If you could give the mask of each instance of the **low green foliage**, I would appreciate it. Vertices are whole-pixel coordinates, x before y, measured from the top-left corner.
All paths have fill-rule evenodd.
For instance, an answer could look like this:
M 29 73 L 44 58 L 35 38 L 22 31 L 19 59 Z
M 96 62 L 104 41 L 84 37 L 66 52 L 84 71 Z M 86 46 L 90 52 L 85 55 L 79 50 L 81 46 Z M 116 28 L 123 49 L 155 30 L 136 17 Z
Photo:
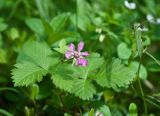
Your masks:
M 13 116 L 64 116 L 128 116 L 159 116 L 160 106 L 159 83 L 160 61 L 159 47 L 160 37 L 160 30 L 159 26 L 160 22 L 159 10 L 160 6 L 158 0 L 144 0 L 140 1 L 120 0 L 116 1 L 108 0 L 45 0 L 0 0 L 0 63 L 0 115 Z

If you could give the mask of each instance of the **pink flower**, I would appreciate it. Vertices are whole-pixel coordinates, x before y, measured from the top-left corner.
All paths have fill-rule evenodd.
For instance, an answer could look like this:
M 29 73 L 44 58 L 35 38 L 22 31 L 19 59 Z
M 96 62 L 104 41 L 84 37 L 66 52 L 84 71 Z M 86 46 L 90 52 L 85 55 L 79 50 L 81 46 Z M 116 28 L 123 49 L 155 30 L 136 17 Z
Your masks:
M 82 42 L 79 42 L 77 51 L 76 52 L 75 47 L 73 43 L 72 42 L 69 46 L 69 49 L 65 54 L 66 59 L 72 59 L 72 58 L 76 60 L 75 66 L 76 65 L 83 66 L 87 66 L 88 64 L 88 62 L 84 57 L 88 56 L 90 54 L 87 52 L 81 52 L 84 46 L 84 42 L 80 41 Z

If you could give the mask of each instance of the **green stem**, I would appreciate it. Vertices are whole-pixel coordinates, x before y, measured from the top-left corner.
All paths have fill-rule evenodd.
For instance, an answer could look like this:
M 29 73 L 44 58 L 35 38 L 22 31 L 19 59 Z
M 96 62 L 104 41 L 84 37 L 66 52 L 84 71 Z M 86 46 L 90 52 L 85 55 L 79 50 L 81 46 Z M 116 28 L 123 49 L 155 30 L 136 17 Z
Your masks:
M 159 65 L 160 65 L 160 61 L 158 60 L 149 53 L 146 51 L 145 53 L 150 57 Z
M 138 68 L 137 77 L 138 84 L 142 98 L 144 106 L 145 114 L 145 116 L 147 116 L 148 112 L 147 114 L 148 110 L 147 112 L 147 106 L 144 93 L 142 87 L 140 80 L 139 73 L 140 73 L 140 69 L 142 61 L 142 57 L 140 57 L 140 60 Z
M 76 14 L 76 32 L 78 32 L 78 4 L 77 0 L 76 1 L 76 12 L 75 10 Z
M 15 3 L 15 4 L 12 10 L 8 16 L 7 20 L 10 20 L 16 11 L 16 10 L 18 6 L 21 2 L 21 0 L 17 0 Z

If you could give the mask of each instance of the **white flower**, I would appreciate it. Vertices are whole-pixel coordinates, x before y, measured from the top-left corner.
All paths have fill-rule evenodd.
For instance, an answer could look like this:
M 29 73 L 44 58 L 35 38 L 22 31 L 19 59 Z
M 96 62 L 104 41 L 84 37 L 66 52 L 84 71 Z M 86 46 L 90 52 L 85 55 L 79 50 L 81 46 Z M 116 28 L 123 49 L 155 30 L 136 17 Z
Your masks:
M 96 32 L 100 34 L 102 31 L 102 29 L 100 28 L 96 28 Z
M 132 10 L 136 9 L 136 4 L 134 2 L 130 2 L 129 4 L 128 0 L 125 0 L 124 3 L 124 4 L 128 9 Z
M 103 35 L 102 33 L 99 37 L 99 41 L 102 42 L 104 41 L 105 37 L 104 33 Z
M 150 23 L 155 23 L 153 15 L 149 14 L 148 13 L 146 17 L 147 19 Z
M 97 116 L 104 116 L 102 112 L 98 111 L 96 111 L 95 114 Z
M 140 27 L 137 29 L 143 32 L 147 32 L 148 30 L 149 29 L 145 27 L 141 28 Z
M 157 18 L 156 21 L 157 24 L 160 24 L 160 18 Z

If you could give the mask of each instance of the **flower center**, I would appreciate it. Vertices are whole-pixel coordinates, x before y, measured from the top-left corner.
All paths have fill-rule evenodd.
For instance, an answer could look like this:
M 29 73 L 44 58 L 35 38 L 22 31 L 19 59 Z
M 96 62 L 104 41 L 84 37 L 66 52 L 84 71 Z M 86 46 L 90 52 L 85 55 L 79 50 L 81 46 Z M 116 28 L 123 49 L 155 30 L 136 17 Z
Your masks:
M 76 50 L 74 53 L 74 57 L 77 58 L 81 57 L 80 56 L 78 52 Z

